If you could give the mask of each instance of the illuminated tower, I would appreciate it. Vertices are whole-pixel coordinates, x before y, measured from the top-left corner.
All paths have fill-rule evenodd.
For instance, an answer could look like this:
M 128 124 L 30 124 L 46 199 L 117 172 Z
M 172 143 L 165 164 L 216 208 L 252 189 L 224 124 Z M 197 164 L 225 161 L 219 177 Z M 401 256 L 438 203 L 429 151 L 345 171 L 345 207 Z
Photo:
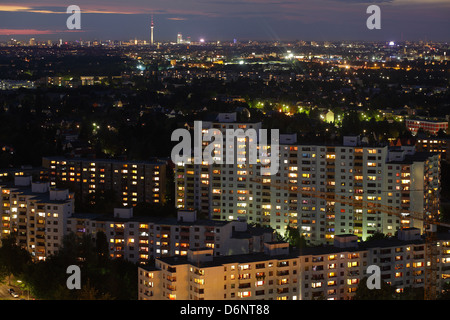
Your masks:
M 150 44 L 153 45 L 154 43 L 154 27 L 153 16 L 152 14 L 151 23 L 151 40 Z

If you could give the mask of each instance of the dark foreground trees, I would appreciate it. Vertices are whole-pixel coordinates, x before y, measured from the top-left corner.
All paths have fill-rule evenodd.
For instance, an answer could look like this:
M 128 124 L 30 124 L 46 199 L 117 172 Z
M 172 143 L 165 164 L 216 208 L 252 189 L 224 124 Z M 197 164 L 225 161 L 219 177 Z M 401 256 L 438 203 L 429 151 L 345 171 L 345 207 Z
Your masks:
M 78 239 L 73 233 L 65 236 L 61 250 L 56 254 L 49 257 L 44 261 L 34 262 L 22 260 L 18 270 L 14 275 L 22 280 L 28 287 L 32 296 L 38 299 L 53 300 L 132 300 L 137 299 L 137 265 L 121 259 L 110 259 L 108 251 L 108 244 L 103 233 L 98 233 L 95 242 L 89 235 Z M 78 265 L 81 270 L 81 289 L 75 289 L 71 290 L 67 288 L 66 281 L 71 274 L 66 273 L 69 265 Z M 15 251 L 8 251 L 7 254 L 2 254 L 4 246 L 0 249 L 0 257 L 15 260 L 16 255 Z
M 409 287 L 405 288 L 399 293 L 396 292 L 396 287 L 390 285 L 383 281 L 381 281 L 381 285 L 379 289 L 374 288 L 370 290 L 367 284 L 368 277 L 364 277 L 359 283 L 357 289 L 353 298 L 355 300 L 424 300 L 424 292 L 423 288 L 415 288 Z

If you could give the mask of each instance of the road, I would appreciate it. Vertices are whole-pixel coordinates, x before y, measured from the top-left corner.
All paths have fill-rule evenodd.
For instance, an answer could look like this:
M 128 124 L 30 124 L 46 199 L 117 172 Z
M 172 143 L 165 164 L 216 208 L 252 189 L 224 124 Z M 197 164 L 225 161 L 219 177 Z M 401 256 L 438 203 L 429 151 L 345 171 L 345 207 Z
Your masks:
M 7 285 L 3 284 L 0 284 L 0 300 L 16 300 L 20 298 L 16 298 L 12 297 L 8 291 L 9 288 L 12 288 L 12 285 L 11 287 Z M 13 289 L 17 292 L 18 292 L 15 288 Z
M 28 299 L 26 291 L 25 293 L 24 291 L 22 296 L 22 291 L 19 287 L 15 286 L 9 286 L 6 281 L 6 284 L 2 283 L 1 285 L 0 283 L 0 300 L 13 300 Z M 16 298 L 12 297 L 8 291 L 9 288 L 13 288 L 15 291 L 15 292 L 19 294 L 19 297 Z

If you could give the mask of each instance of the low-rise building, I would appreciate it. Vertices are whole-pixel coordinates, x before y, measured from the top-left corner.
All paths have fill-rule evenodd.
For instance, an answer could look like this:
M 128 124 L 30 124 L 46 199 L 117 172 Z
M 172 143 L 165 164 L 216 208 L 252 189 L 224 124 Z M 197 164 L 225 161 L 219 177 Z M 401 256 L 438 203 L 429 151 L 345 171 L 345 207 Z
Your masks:
M 367 276 L 367 268 L 372 265 L 379 267 L 381 280 L 395 287 L 398 294 L 407 288 L 423 288 L 425 276 L 425 243 L 420 234 L 420 230 L 415 228 L 400 230 L 397 237 L 361 242 L 357 242 L 357 235 L 348 234 L 335 236 L 333 245 L 290 250 L 287 243 L 277 242 L 265 243 L 265 252 L 228 256 L 213 256 L 210 248 L 190 250 L 187 256 L 182 257 L 178 256 L 157 258 L 153 267 L 143 266 L 138 268 L 138 280 L 139 300 L 236 300 L 242 299 L 251 300 L 263 299 L 270 300 L 309 300 L 316 299 L 345 300 L 352 299 L 360 282 Z M 436 290 L 441 291 L 445 281 L 450 275 L 450 233 L 438 236 L 438 254 L 435 258 L 439 261 L 437 272 L 438 278 Z
M 110 258 L 123 258 L 130 261 L 145 264 L 152 258 L 171 256 L 183 256 L 188 254 L 188 250 L 206 247 L 213 250 L 215 256 L 242 254 L 263 251 L 265 242 L 274 240 L 275 235 L 272 229 L 253 226 L 249 226 L 245 221 L 218 221 L 197 219 L 196 211 L 179 211 L 177 218 L 139 217 L 133 217 L 133 208 L 116 208 L 113 215 L 75 214 L 70 217 L 67 226 L 67 232 L 72 232 L 80 236 L 84 234 L 89 235 L 95 239 L 98 231 L 105 233 L 109 246 Z
M 423 129 L 424 131 L 432 134 L 435 135 L 441 130 L 442 130 L 447 133 L 448 127 L 448 122 L 446 121 L 437 121 L 425 120 L 409 119 L 405 119 L 405 124 L 408 130 L 410 130 L 413 135 L 416 135 L 419 129 Z

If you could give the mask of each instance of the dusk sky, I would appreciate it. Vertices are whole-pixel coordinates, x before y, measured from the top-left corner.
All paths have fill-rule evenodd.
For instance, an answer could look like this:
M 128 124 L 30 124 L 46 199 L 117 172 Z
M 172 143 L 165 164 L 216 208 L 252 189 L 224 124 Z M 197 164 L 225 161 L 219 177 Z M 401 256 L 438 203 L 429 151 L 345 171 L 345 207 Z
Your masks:
M 4 40 L 12 37 L 25 40 L 34 37 L 38 40 L 56 39 L 71 40 L 110 40 L 149 39 L 151 14 L 154 13 L 155 31 L 155 41 L 176 41 L 177 33 L 181 32 L 184 38 L 190 37 L 194 42 L 203 37 L 207 40 L 315 40 L 319 41 L 348 40 L 388 41 L 421 40 L 450 41 L 450 0 L 326 0 L 125 0 L 45 0 L 41 1 L 17 0 L 13 1 L 0 1 L 0 39 Z M 82 10 L 80 31 L 75 32 L 67 30 L 66 21 L 69 16 L 65 10 L 70 5 L 78 5 Z M 369 4 L 377 4 L 381 9 L 381 30 L 367 30 L 366 21 L 370 15 L 365 12 Z

